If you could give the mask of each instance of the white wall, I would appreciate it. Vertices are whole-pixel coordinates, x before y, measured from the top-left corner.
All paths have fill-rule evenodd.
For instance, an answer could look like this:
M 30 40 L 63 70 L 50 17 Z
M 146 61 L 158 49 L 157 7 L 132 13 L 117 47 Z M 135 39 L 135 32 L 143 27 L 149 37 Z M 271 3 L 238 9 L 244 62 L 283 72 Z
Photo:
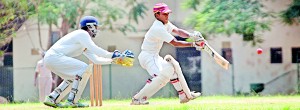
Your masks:
M 212 38 L 208 41 L 217 52 L 221 54 L 221 44 L 225 41 L 230 42 L 233 54 L 234 72 L 232 72 L 232 67 L 228 70 L 224 70 L 221 68 L 206 54 L 202 55 L 203 74 L 203 81 L 202 85 L 203 89 L 203 93 L 207 95 L 224 94 L 232 94 L 232 73 L 234 73 L 234 83 L 236 92 L 244 92 L 242 93 L 250 92 L 250 83 L 266 83 L 283 74 L 287 72 L 291 72 L 289 74 L 276 80 L 273 82 L 264 86 L 266 86 L 262 94 L 275 94 L 282 93 L 286 94 L 290 93 L 294 93 L 297 88 L 296 83 L 297 83 L 296 74 L 296 64 L 292 64 L 291 61 L 292 57 L 291 52 L 291 47 L 300 47 L 300 26 L 287 26 L 280 22 L 279 18 L 274 18 L 274 22 L 271 26 L 271 31 L 268 31 L 261 33 L 263 38 L 265 41 L 263 43 L 253 47 L 250 43 L 242 42 L 242 36 L 234 35 L 229 38 L 225 37 Z M 270 57 L 270 49 L 275 47 L 281 47 L 282 51 L 283 63 L 277 64 L 271 64 Z M 264 4 L 267 4 L 269 9 L 275 11 L 283 10 L 290 1 L 276 1 L 269 1 Z M 264 50 L 263 54 L 259 55 L 256 54 L 256 49 L 260 47 Z
M 23 26 L 18 30 L 16 37 L 13 38 L 13 64 L 14 72 L 13 76 L 14 78 L 13 82 L 14 86 L 14 100 L 17 101 L 21 100 L 25 101 L 36 100 L 38 99 L 38 92 L 36 87 L 34 87 L 34 73 L 35 73 L 34 69 L 37 62 L 42 57 L 39 55 L 32 55 L 31 50 L 32 49 L 42 50 L 41 49 L 39 45 L 39 41 L 36 22 L 33 18 L 32 20 L 27 20 Z M 44 47 L 42 48 L 46 48 L 48 32 L 48 30 L 47 26 L 42 26 L 41 29 L 41 33 L 42 43 Z
M 222 43 L 224 41 L 231 42 L 231 45 L 233 53 L 235 84 L 236 91 L 249 92 L 249 83 L 266 82 L 285 72 L 295 69 L 295 64 L 291 64 L 291 47 L 300 47 L 299 40 L 300 31 L 299 26 L 289 27 L 277 22 L 272 25 L 272 30 L 264 33 L 262 37 L 267 40 L 259 46 L 265 51 L 262 55 L 256 55 L 256 47 L 251 47 L 249 43 L 241 42 L 243 37 L 235 35 L 229 38 L 224 36 L 225 37 L 212 38 L 208 40 L 212 47 L 215 48 L 218 53 L 221 53 Z M 34 73 L 34 69 L 37 61 L 41 58 L 40 55 L 31 55 L 31 48 L 39 48 L 39 41 L 35 20 L 32 19 L 27 21 L 30 38 L 28 35 L 22 28 L 18 31 L 13 43 L 14 59 L 14 100 L 17 101 L 25 100 L 36 101 L 38 98 L 38 91 L 33 85 Z M 152 11 L 152 8 L 155 3 L 164 2 L 169 5 L 173 12 L 170 15 L 170 20 L 177 26 L 187 30 L 192 30 L 189 28 L 183 27 L 182 22 L 192 12 L 189 10 L 182 10 L 180 7 L 180 0 L 153 0 L 151 1 L 145 1 L 149 9 L 146 16 L 140 22 L 137 26 L 138 33 L 128 33 L 126 36 L 119 32 L 103 31 L 99 32 L 97 36 L 94 40 L 98 45 L 104 49 L 108 49 L 108 46 L 116 45 L 116 49 L 123 51 L 126 49 L 132 50 L 137 57 L 143 40 L 143 36 L 152 24 L 154 19 Z M 130 68 L 121 67 L 113 64 L 111 72 L 108 65 L 103 66 L 103 93 L 105 99 L 109 98 L 110 93 L 112 93 L 113 98 L 129 98 L 131 97 L 144 86 L 146 80 L 150 77 L 146 71 L 139 66 L 139 62 L 136 60 L 134 66 Z M 232 72 L 231 68 L 227 71 L 224 70 L 217 65 L 215 63 L 206 53 L 202 53 L 202 90 L 204 95 L 227 94 L 232 94 Z M 285 93 L 289 92 L 293 89 L 292 87 L 295 83 L 294 70 L 290 75 L 283 78 L 267 86 L 263 93 L 267 94 L 272 93 L 284 92 Z M 282 47 L 283 51 L 283 64 L 270 64 L 270 47 Z M 176 93 L 172 86 L 169 84 L 155 96 L 172 96 Z M 175 58 L 175 48 L 170 45 L 165 44 L 162 49 L 161 56 L 168 54 L 172 54 Z M 286 1 L 278 1 L 272 2 L 268 1 L 268 4 L 275 9 L 281 9 L 288 4 Z M 48 37 L 48 27 L 45 25 L 42 26 L 42 37 L 43 47 L 46 48 Z M 112 76 L 112 92 L 109 91 L 109 76 L 110 72 Z M 88 85 L 83 94 L 83 98 L 87 98 L 89 95 L 89 87 Z M 82 56 L 77 57 L 87 62 L 86 58 Z M 273 86 L 275 85 L 282 85 L 280 86 Z M 286 85 L 292 85 L 287 87 Z M 283 85 L 285 89 L 282 89 Z

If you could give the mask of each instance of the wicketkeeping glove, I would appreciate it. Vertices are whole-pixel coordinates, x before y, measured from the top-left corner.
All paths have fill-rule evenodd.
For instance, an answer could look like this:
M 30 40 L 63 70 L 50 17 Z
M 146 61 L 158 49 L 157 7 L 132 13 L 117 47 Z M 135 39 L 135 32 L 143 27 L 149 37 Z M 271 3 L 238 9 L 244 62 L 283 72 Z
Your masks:
M 122 53 L 117 50 L 115 51 L 114 52 L 112 58 L 113 59 L 113 63 L 128 67 L 134 66 L 133 65 L 134 60 L 134 56 L 133 52 L 129 51 L 131 50 L 126 50 Z

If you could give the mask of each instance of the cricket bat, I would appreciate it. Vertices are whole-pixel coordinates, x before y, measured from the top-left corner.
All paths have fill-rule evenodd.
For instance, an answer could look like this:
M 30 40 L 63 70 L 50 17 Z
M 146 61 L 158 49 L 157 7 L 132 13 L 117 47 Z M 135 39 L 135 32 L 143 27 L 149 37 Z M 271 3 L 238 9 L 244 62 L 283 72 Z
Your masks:
M 213 58 L 217 64 L 221 66 L 223 68 L 227 70 L 228 70 L 229 66 L 229 62 L 218 53 L 209 45 L 208 44 L 207 42 L 203 43 L 204 47 L 203 45 L 204 48 L 202 49 L 209 54 L 209 56 Z M 185 40 L 188 42 L 193 42 L 193 40 L 188 38 L 188 39 Z M 199 51 L 201 51 L 200 49 Z
M 215 61 L 215 62 L 223 68 L 227 70 L 228 70 L 229 66 L 229 62 L 214 50 L 211 46 L 206 43 L 205 42 L 203 50 L 207 52 Z

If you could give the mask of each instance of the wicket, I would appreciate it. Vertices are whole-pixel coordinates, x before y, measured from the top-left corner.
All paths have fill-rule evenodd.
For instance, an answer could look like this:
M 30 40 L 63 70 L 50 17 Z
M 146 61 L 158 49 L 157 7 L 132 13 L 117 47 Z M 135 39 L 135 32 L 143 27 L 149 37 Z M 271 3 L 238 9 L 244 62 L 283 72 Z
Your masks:
M 102 106 L 102 70 L 101 65 L 98 65 L 94 64 L 93 67 L 93 72 L 90 77 L 90 96 L 91 106 Z

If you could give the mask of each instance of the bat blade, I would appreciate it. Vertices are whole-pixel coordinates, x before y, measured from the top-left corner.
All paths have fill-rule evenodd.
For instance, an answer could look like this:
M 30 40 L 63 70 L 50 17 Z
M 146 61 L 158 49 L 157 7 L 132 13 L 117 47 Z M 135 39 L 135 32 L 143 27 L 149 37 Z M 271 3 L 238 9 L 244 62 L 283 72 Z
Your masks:
M 211 46 L 206 43 L 204 44 L 204 48 L 203 50 L 207 52 L 211 58 L 212 57 L 215 61 L 215 62 L 223 68 L 227 70 L 229 69 L 229 65 L 230 63 L 224 58 L 214 50 Z M 189 38 L 187 38 L 186 41 L 189 42 L 195 42 L 193 39 Z M 199 51 L 201 51 L 200 49 Z
M 215 61 L 215 62 L 223 68 L 227 70 L 228 70 L 229 66 L 229 62 L 219 54 L 211 47 L 206 43 L 205 42 L 204 49 L 203 50 L 207 52 Z

